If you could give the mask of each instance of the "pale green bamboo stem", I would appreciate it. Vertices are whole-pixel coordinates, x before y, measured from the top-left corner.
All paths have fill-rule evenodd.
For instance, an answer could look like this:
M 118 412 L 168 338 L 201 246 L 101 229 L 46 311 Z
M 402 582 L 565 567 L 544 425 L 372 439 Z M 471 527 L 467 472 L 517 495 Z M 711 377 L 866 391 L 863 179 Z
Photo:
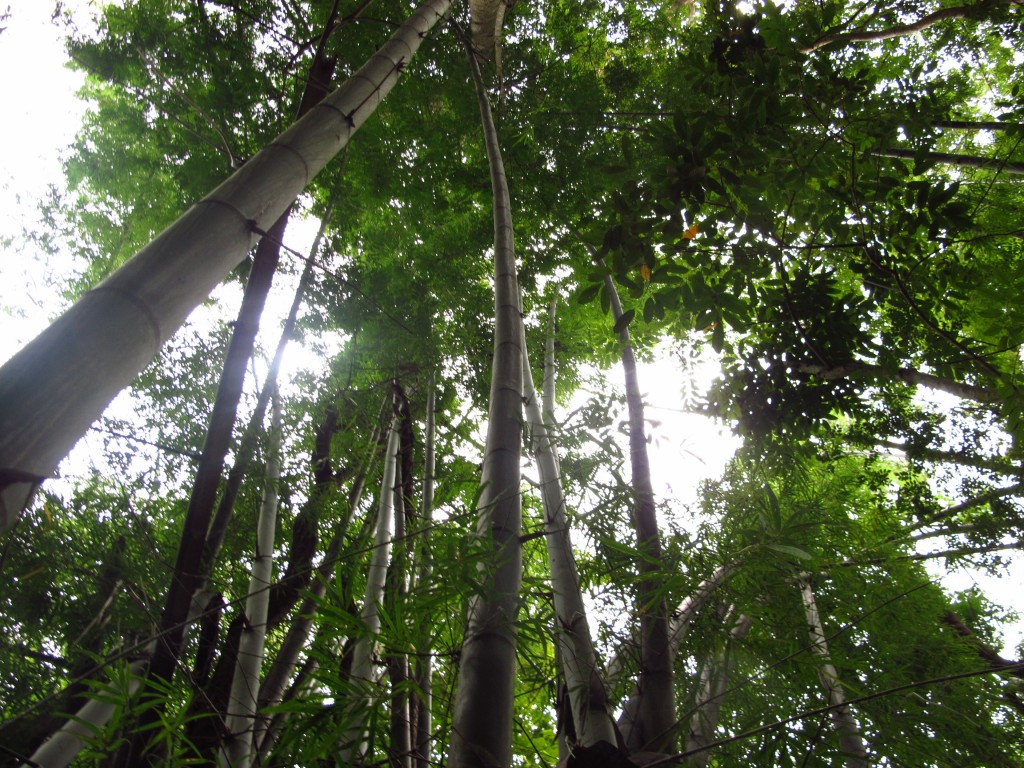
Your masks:
M 255 558 L 252 567 L 245 612 L 246 621 L 239 644 L 225 724 L 227 736 L 219 761 L 224 768 L 249 768 L 253 761 L 253 741 L 261 672 L 267 628 L 267 618 L 273 570 L 273 555 L 278 503 L 278 485 L 280 478 L 281 412 L 279 396 L 272 395 L 272 415 L 266 467 L 263 501 L 257 525 Z
M 589 747 L 600 741 L 616 744 L 614 724 L 609 710 L 607 693 L 599 671 L 585 605 L 583 601 L 569 527 L 556 450 L 538 400 L 529 363 L 524 332 L 522 339 L 523 357 L 523 398 L 529 432 L 540 477 L 541 493 L 545 516 L 545 540 L 547 547 L 555 610 L 556 634 L 561 665 L 570 700 L 576 736 L 579 744 Z M 554 403 L 553 343 L 554 329 L 552 324 L 547 337 L 551 354 L 546 356 L 544 401 Z
M 379 607 L 384 595 L 394 527 L 395 507 L 394 491 L 397 455 L 399 447 L 399 431 L 396 424 L 392 422 L 384 461 L 374 547 L 368 572 L 363 604 L 360 616 L 365 629 L 356 642 L 353 650 L 351 680 L 371 692 L 377 681 L 377 674 L 374 668 L 374 652 L 381 625 Z M 355 704 L 351 709 L 350 720 L 343 741 L 339 746 L 340 765 L 350 766 L 366 752 L 365 732 L 367 711 L 374 703 L 372 698 Z

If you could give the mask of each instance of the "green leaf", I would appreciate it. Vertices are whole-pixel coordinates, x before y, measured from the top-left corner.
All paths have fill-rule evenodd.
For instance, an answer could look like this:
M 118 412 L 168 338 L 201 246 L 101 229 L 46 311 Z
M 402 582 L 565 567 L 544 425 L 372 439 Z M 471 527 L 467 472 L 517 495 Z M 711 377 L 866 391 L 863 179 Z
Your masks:
M 613 333 L 620 333 L 623 329 L 627 328 L 632 321 L 635 315 L 635 309 L 630 309 L 625 312 L 618 318 L 613 327 Z
M 603 286 L 603 283 L 596 283 L 582 287 L 578 290 L 574 300 L 580 304 L 586 304 L 592 302 L 598 295 Z
M 643 314 L 643 318 L 646 323 L 650 323 L 653 318 L 657 303 L 657 298 L 653 295 L 644 305 Z
M 714 326 L 712 330 L 712 336 L 711 341 L 713 349 L 718 353 L 722 352 L 724 348 L 724 326 L 720 318 Z
M 768 500 L 768 505 L 771 516 L 772 528 L 777 531 L 781 530 L 782 526 L 782 518 L 780 502 L 770 484 L 765 484 L 765 493 Z
M 805 550 L 794 546 L 782 544 L 773 544 L 766 544 L 767 548 L 777 552 L 795 557 L 802 560 L 812 560 L 813 556 Z

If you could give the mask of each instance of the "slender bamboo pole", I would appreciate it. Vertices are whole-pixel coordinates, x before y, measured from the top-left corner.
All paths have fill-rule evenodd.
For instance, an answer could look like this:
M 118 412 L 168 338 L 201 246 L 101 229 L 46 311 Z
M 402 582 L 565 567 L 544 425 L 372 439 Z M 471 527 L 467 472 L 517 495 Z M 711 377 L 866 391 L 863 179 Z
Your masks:
M 701 582 L 691 594 L 685 598 L 676 610 L 670 622 L 669 631 L 669 646 L 673 656 L 688 633 L 696 616 L 702 611 L 718 589 L 739 567 L 738 561 L 718 567 L 711 576 Z M 619 721 L 625 723 L 634 722 L 637 718 L 642 695 L 638 680 L 634 685 L 632 692 L 623 706 Z M 616 683 L 622 672 L 625 656 L 620 652 L 609 663 L 606 678 L 610 688 Z
M 492 184 L 494 228 L 495 335 L 487 435 L 484 454 L 477 531 L 480 541 L 490 549 L 480 577 L 485 590 L 471 599 L 460 659 L 458 688 L 453 709 L 452 732 L 448 766 L 452 768 L 487 768 L 511 765 L 512 734 L 516 655 L 516 616 L 522 579 L 520 469 L 522 438 L 522 367 L 520 293 L 516 271 L 510 196 L 497 135 L 478 63 L 466 40 L 480 110 Z
M 261 711 L 281 703 L 297 666 L 301 653 L 306 646 L 319 606 L 333 578 L 347 530 L 361 500 L 366 478 L 370 471 L 377 450 L 380 428 L 376 425 L 369 441 L 370 456 L 363 464 L 353 483 L 347 500 L 348 512 L 342 524 L 338 526 L 325 551 L 307 595 L 296 611 L 285 637 L 267 671 L 259 691 L 259 707 Z M 272 717 L 261 714 L 257 719 L 254 735 L 254 746 L 260 755 L 266 754 L 272 746 Z
M 209 574 L 218 555 L 232 515 L 235 501 L 256 449 L 257 437 L 263 423 L 271 392 L 275 390 L 278 375 L 288 344 L 291 340 L 306 290 L 312 279 L 312 272 L 321 243 L 333 211 L 335 196 L 332 195 L 309 253 L 276 347 L 274 356 L 265 376 L 254 410 L 240 439 L 234 462 L 229 472 L 205 541 L 201 568 L 203 574 Z
M 687 765 L 691 765 L 695 768 L 706 768 L 712 754 L 705 748 L 714 741 L 714 734 L 719 722 L 723 700 L 727 692 L 733 665 L 728 646 L 718 654 L 718 660 L 707 659 L 701 674 L 701 695 L 700 702 L 691 719 L 690 731 L 686 744 L 686 751 L 695 753 Z M 740 642 L 747 636 L 753 622 L 749 617 L 742 615 L 736 619 L 729 633 L 729 643 Z M 726 623 L 730 622 L 731 609 L 726 614 Z
M 661 569 L 661 547 L 647 446 L 643 401 L 639 385 L 636 363 L 627 324 L 622 323 L 623 312 L 617 291 L 610 275 L 606 275 L 605 283 L 614 319 L 619 326 L 619 337 L 625 383 L 627 408 L 629 416 L 629 440 L 634 502 L 633 519 L 637 540 L 637 548 L 643 555 L 637 565 L 640 577 L 637 588 L 637 600 L 640 619 L 640 673 L 636 692 L 639 698 L 634 719 L 619 719 L 618 725 L 629 752 L 652 751 L 671 752 L 676 719 L 671 648 L 669 643 L 668 612 L 664 599 L 657 598 L 657 576 Z
M 547 547 L 555 611 L 555 632 L 559 658 L 570 702 L 576 740 L 580 745 L 590 746 L 600 741 L 616 744 L 616 736 L 605 687 L 601 677 L 581 589 L 571 538 L 555 445 L 545 420 L 533 381 L 524 333 L 522 338 L 523 358 L 523 398 L 527 422 L 541 483 L 541 493 L 545 516 L 545 540 Z M 549 327 L 544 381 L 545 385 L 544 401 L 553 410 L 554 394 L 554 323 Z
M 32 755 L 29 762 L 24 763 L 20 768 L 66 768 L 71 762 L 95 735 L 96 731 L 105 727 L 116 711 L 123 706 L 112 696 L 98 696 L 91 699 L 77 711 L 74 717 L 68 719 L 63 726 L 41 745 Z M 135 693 L 140 684 L 148 659 L 141 659 L 129 664 L 128 671 L 131 677 L 127 692 L 129 696 Z
M 908 384 L 923 386 L 939 391 L 943 391 L 960 398 L 973 400 L 984 403 L 996 402 L 999 396 L 991 390 L 908 368 L 901 368 L 891 371 L 882 366 L 859 362 L 836 366 L 828 366 L 812 364 L 801 364 L 796 367 L 797 372 L 810 374 L 825 380 L 832 380 L 862 376 L 866 378 L 900 380 Z
M 397 454 L 399 447 L 399 430 L 397 424 L 392 423 L 384 460 L 374 546 L 368 573 L 362 609 L 360 615 L 365 629 L 357 640 L 353 653 L 351 680 L 369 691 L 376 683 L 377 675 L 374 665 L 374 650 L 381 625 L 379 606 L 384 597 L 385 585 L 390 557 L 396 511 L 394 494 Z M 374 701 L 353 702 L 343 742 L 339 746 L 339 765 L 348 766 L 361 759 L 366 750 L 365 732 L 367 711 Z
M 799 49 L 801 53 L 810 53 L 827 46 L 835 44 L 845 44 L 861 42 L 879 42 L 920 32 L 942 21 L 965 18 L 983 8 L 1011 4 L 1018 0 L 982 0 L 982 1 L 960 6 L 945 7 L 926 15 L 915 21 L 879 30 L 861 30 L 831 33 L 821 37 L 809 45 Z
M 818 659 L 818 675 L 828 697 L 829 705 L 836 708 L 831 711 L 831 717 L 839 735 L 840 749 L 844 756 L 846 768 L 868 768 L 867 751 L 858 725 L 846 703 L 845 693 L 837 671 L 830 659 L 828 647 L 810 579 L 810 574 L 801 574 L 798 581 L 810 636 L 812 642 L 811 651 Z
M 258 742 L 256 759 L 258 767 L 271 765 L 270 756 L 279 736 L 292 713 L 287 711 L 278 711 L 266 718 L 265 724 L 262 728 L 263 736 Z M 301 700 L 309 690 L 315 688 L 316 680 L 314 676 L 320 666 L 315 656 L 309 656 L 298 671 L 293 682 L 286 693 L 282 696 L 283 701 L 290 701 Z
M 238 650 L 225 725 L 227 733 L 225 745 L 220 755 L 220 764 L 226 768 L 249 768 L 253 759 L 253 739 L 257 710 L 257 702 L 266 636 L 270 586 L 272 582 L 274 543 L 278 501 L 278 485 L 280 478 L 281 412 L 280 399 L 274 396 L 263 501 L 257 524 L 255 558 L 253 563 L 245 609 L 245 622 Z
M 225 459 L 230 445 L 248 362 L 252 355 L 261 317 L 280 256 L 280 242 L 288 222 L 287 209 L 271 226 L 271 235 L 258 243 L 235 327 L 227 352 L 200 460 L 193 483 L 184 519 L 173 573 L 161 614 L 161 633 L 147 673 L 149 678 L 165 685 L 170 683 L 178 665 L 186 631 L 185 621 L 196 594 L 204 584 L 206 575 L 202 571 L 203 552 Z M 158 701 L 141 711 L 135 734 L 120 748 L 113 764 L 121 768 L 129 768 L 148 758 L 146 744 L 152 728 L 160 719 L 165 703 Z
M 922 157 L 933 162 L 958 167 L 973 168 L 1017 175 L 1024 174 L 1024 162 L 1007 160 L 996 158 L 940 152 L 925 152 Z M 892 148 L 887 149 L 871 150 L 870 154 L 879 157 L 914 160 L 919 156 L 915 150 Z
M 399 443 L 393 487 L 394 552 L 390 562 L 386 578 L 384 601 L 390 615 L 396 616 L 406 594 L 406 587 L 408 549 L 405 507 L 406 501 L 404 490 L 407 486 L 405 473 L 409 470 L 404 464 L 405 442 L 403 436 L 408 426 L 405 422 L 408 412 L 407 406 L 401 416 L 396 415 L 396 429 L 399 433 Z M 399 650 L 387 654 L 383 660 L 390 681 L 389 706 L 390 710 L 389 727 L 390 736 L 386 751 L 391 768 L 412 768 L 412 739 L 410 709 L 408 656 Z M 396 405 L 400 396 L 404 400 L 404 395 L 399 391 L 396 395 Z
M 432 732 L 432 651 L 430 626 L 428 622 L 421 630 L 421 641 L 414 667 L 414 674 L 418 691 L 418 706 L 416 710 L 416 741 L 414 745 L 414 765 L 418 768 L 429 768 L 432 764 L 433 745 Z M 428 544 L 433 508 L 435 460 L 435 376 L 431 373 L 426 408 L 424 436 L 424 461 L 420 516 L 423 533 L 419 552 L 421 558 L 417 580 L 419 584 L 427 584 L 432 574 L 431 554 Z

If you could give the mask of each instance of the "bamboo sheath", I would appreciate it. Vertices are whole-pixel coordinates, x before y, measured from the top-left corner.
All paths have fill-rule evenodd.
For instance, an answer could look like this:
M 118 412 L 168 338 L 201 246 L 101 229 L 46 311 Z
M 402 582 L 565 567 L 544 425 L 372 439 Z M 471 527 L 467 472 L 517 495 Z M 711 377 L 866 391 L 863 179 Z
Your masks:
M 448 10 L 452 0 L 427 0 L 357 73 L 183 215 L 141 251 L 81 299 L 0 369 L 0 534 L 12 527 L 37 485 L 52 475 L 59 463 L 111 401 L 150 362 L 191 312 L 242 259 L 260 237 L 341 149 L 387 95 L 429 31 Z

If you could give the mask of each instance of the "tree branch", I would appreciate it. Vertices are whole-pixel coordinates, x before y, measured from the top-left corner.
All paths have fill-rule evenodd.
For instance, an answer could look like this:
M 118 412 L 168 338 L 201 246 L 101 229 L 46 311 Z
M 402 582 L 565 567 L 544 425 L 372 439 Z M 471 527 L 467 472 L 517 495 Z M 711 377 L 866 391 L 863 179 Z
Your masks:
M 999 543 L 983 546 L 958 548 L 926 553 L 918 553 L 888 557 L 881 557 L 862 560 L 846 560 L 821 564 L 821 570 L 839 567 L 844 568 L 866 565 L 878 565 L 886 563 L 902 561 L 920 561 L 945 557 L 954 557 L 1003 551 L 1024 549 L 1024 541 L 1018 541 L 1007 543 Z
M 1024 162 L 1006 160 L 977 156 L 938 152 L 927 152 L 919 155 L 915 150 L 894 148 L 882 150 L 870 150 L 869 154 L 880 157 L 915 160 L 918 156 L 939 163 L 961 167 L 974 168 L 1017 175 L 1024 175 Z
M 876 440 L 873 444 L 879 447 L 903 452 L 910 458 L 943 463 L 950 463 L 995 471 L 1015 477 L 1021 475 L 1021 467 L 1017 466 L 1002 459 L 972 456 L 886 440 Z
M 862 375 L 873 378 L 897 379 L 909 384 L 922 386 L 951 394 L 960 398 L 988 404 L 999 399 L 995 393 L 985 388 L 967 384 L 909 368 L 899 368 L 895 370 L 889 370 L 881 366 L 862 362 L 854 362 L 843 365 L 835 366 L 804 364 L 798 365 L 795 371 L 813 375 L 828 381 Z
M 993 670 L 1007 670 L 1016 677 L 1024 678 L 1024 670 L 1021 666 L 1021 662 L 1005 659 L 993 648 L 979 638 L 975 634 L 957 614 L 950 610 L 943 615 L 940 620 L 951 627 L 960 636 L 971 640 L 975 646 L 979 656 L 984 660 L 988 662 Z
M 899 24 L 884 30 L 845 32 L 827 34 L 804 48 L 798 49 L 802 53 L 811 53 L 834 43 L 877 42 L 920 32 L 942 21 L 957 18 L 964 18 L 984 7 L 1013 4 L 1018 4 L 1018 0 L 992 0 L 988 2 L 982 2 L 969 5 L 944 8 L 927 15 L 916 21 L 908 24 Z

